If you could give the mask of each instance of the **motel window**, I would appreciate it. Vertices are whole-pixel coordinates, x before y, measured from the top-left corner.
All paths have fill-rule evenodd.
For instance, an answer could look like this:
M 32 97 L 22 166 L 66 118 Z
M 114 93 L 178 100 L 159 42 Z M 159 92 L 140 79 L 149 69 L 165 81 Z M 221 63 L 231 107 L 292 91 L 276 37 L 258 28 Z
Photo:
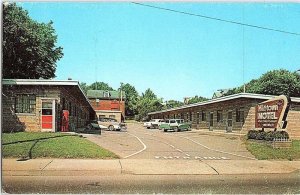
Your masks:
M 20 94 L 15 97 L 15 112 L 18 113 L 35 113 L 36 103 L 36 96 L 31 94 Z
M 65 98 L 62 98 L 62 109 L 65 110 L 66 109 L 65 106 L 66 108 L 65 103 L 66 102 Z
M 110 97 L 110 95 L 109 91 L 105 91 L 107 92 L 103 92 L 103 97 Z
M 206 121 L 206 114 L 203 110 L 201 114 L 202 116 L 202 121 Z
M 200 120 L 200 112 L 197 112 L 197 124 L 199 124 Z
M 244 112 L 243 108 L 238 108 L 240 109 L 236 109 L 236 122 L 244 122 Z
M 180 115 L 180 119 L 184 119 L 184 114 L 182 112 Z
M 223 120 L 223 114 L 221 110 L 218 110 L 217 113 L 217 122 L 222 122 Z
M 69 102 L 69 106 L 68 107 L 69 111 L 69 115 L 72 116 L 72 106 L 71 102 Z

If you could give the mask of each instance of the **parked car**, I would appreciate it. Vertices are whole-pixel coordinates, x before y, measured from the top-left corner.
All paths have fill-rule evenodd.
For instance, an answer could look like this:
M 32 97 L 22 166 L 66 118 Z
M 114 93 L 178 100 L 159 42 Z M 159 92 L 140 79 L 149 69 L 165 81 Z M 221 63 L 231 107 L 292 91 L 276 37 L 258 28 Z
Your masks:
M 187 130 L 191 130 L 191 123 L 186 122 L 185 123 L 183 119 L 166 119 L 164 123 L 162 123 L 159 127 L 159 129 L 164 130 L 164 132 L 167 132 L 169 130 L 178 131 Z
M 107 129 L 111 131 L 115 131 L 113 130 L 119 131 L 123 129 L 124 130 L 128 129 L 127 128 L 126 124 L 124 123 L 119 123 L 116 119 L 112 118 L 99 118 L 98 123 L 101 129 Z
M 153 128 L 158 128 L 160 124 L 164 122 L 164 120 L 162 119 L 153 119 L 148 122 L 146 122 L 142 125 L 148 129 Z
M 97 120 L 95 120 L 87 122 L 86 126 L 84 127 L 86 128 L 81 128 L 79 131 L 79 132 L 84 133 L 94 133 L 98 134 L 98 132 L 101 136 L 101 129 L 99 125 Z

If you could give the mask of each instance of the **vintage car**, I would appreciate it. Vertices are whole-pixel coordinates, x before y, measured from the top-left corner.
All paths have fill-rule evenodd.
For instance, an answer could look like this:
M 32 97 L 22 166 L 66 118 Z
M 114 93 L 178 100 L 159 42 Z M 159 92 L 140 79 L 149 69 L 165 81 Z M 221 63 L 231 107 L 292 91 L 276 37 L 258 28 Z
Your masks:
M 145 127 L 149 129 L 152 128 L 158 128 L 160 124 L 164 122 L 164 120 L 162 119 L 153 119 L 148 122 L 146 122 L 142 125 Z
M 162 123 L 159 127 L 159 129 L 164 130 L 164 132 L 167 132 L 169 130 L 176 131 L 189 130 L 187 131 L 191 130 L 191 123 L 186 122 L 185 123 L 183 119 L 166 119 L 164 123 Z
M 112 131 L 117 130 L 115 131 L 126 130 L 127 128 L 127 127 L 125 123 L 119 123 L 116 119 L 112 118 L 99 118 L 98 123 L 101 129 L 106 129 Z

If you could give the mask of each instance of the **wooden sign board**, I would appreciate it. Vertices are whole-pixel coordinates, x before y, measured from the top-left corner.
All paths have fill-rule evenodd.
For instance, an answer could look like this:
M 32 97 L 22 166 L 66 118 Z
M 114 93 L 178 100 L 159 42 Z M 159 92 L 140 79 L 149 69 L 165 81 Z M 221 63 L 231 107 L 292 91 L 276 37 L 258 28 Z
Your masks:
M 286 96 L 282 95 L 267 101 L 261 103 L 256 106 L 255 119 L 255 128 L 279 128 L 281 129 L 286 127 L 282 126 L 283 123 L 285 119 L 286 115 L 285 113 L 288 111 L 288 100 Z

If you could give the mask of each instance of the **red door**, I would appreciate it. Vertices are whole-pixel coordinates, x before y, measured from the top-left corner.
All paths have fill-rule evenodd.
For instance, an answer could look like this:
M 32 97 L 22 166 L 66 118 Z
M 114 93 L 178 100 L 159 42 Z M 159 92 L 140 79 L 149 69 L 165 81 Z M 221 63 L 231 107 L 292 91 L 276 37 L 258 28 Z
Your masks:
M 42 104 L 42 128 L 43 130 L 52 131 L 54 128 L 53 119 L 54 119 L 53 102 L 54 101 L 43 101 Z

